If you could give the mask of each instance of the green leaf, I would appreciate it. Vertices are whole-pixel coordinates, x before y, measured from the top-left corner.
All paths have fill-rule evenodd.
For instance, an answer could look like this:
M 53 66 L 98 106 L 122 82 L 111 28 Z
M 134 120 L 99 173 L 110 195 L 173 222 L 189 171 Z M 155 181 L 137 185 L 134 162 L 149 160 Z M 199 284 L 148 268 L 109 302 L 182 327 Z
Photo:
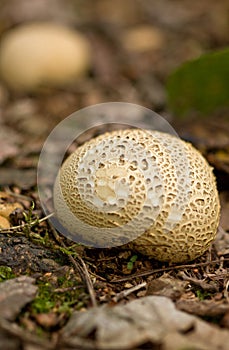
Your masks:
M 129 261 L 127 264 L 127 268 L 128 270 L 132 270 L 134 266 L 133 262 Z
M 134 263 L 137 259 L 139 257 L 136 255 L 134 255 L 130 258 L 130 262 Z
M 171 111 L 178 117 L 183 117 L 195 113 L 203 116 L 209 114 L 211 114 L 219 110 L 223 110 L 229 108 L 229 47 L 223 50 L 206 54 L 197 59 L 185 63 L 176 70 L 169 76 L 167 84 L 168 106 Z

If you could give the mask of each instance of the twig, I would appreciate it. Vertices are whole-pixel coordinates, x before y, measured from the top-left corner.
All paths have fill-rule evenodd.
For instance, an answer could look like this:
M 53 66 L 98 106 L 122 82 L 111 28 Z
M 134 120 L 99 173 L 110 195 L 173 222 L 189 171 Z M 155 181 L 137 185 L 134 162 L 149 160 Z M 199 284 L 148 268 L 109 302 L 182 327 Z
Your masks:
M 25 195 L 15 193 L 10 190 L 9 186 L 6 186 L 5 188 L 5 192 L 11 196 L 17 198 L 21 198 L 19 199 L 30 201 L 30 202 L 34 200 L 30 197 Z
M 70 261 L 73 265 L 77 272 L 80 274 L 81 278 L 85 283 L 87 287 L 93 307 L 96 307 L 97 305 L 93 284 L 90 277 L 87 267 L 84 261 L 80 256 L 76 256 L 74 259 L 71 254 L 67 254 L 68 257 Z M 66 249 L 68 248 L 62 240 L 60 239 L 58 234 L 54 227 L 50 224 L 50 227 L 53 233 L 55 238 L 57 241 L 62 247 L 62 248 Z
M 45 221 L 54 215 L 54 213 L 52 213 L 46 216 L 41 219 L 37 219 L 32 221 L 29 223 L 22 224 L 17 226 L 13 226 L 7 229 L 0 229 L 0 233 L 14 233 L 21 229 L 25 228 L 26 227 L 31 227 L 41 223 L 44 221 Z
M 185 282 L 186 281 L 190 282 L 197 286 L 202 288 L 204 290 L 210 292 L 218 292 L 219 290 L 219 289 L 215 282 L 211 283 L 207 283 L 203 280 L 199 280 L 195 278 L 187 276 L 183 271 L 179 271 L 178 276 L 182 278 Z
M 49 341 L 42 338 L 34 334 L 32 334 L 28 331 L 26 331 L 14 323 L 0 317 L 0 330 L 7 334 L 5 335 L 11 338 L 15 338 L 14 337 L 24 342 L 29 343 L 30 346 L 27 346 L 31 348 L 36 348 L 48 350 L 52 350 L 56 347 L 56 343 L 54 338 L 53 337 L 53 341 Z
M 97 306 L 97 302 L 95 296 L 94 287 L 87 269 L 86 265 L 81 257 L 78 256 L 74 258 L 73 259 L 72 255 L 68 255 L 68 257 L 71 262 L 75 268 L 79 273 L 82 279 L 83 280 L 84 280 L 87 286 L 87 287 L 91 300 L 93 308 Z M 62 243 L 61 241 L 62 246 L 65 248 L 67 248 L 63 241 Z
M 70 291 L 74 291 L 83 287 L 83 285 L 79 285 L 75 286 L 62 288 L 57 288 L 53 291 L 56 293 L 64 293 Z
M 82 270 L 84 274 L 84 279 L 86 283 L 91 300 L 93 307 L 96 307 L 97 305 L 97 303 L 94 290 L 93 284 L 88 271 L 85 263 L 81 257 L 77 255 L 76 260 L 77 258 L 80 262 L 82 267 Z M 74 258 L 70 255 L 72 262 L 72 264 L 74 260 L 74 265 L 76 265 L 76 262 Z
M 89 269 L 90 274 L 96 278 L 97 279 L 107 283 L 107 279 L 99 275 L 98 275 L 90 270 Z
M 116 279 L 109 281 L 111 283 L 117 283 L 127 281 L 134 278 L 148 276 L 152 274 L 160 272 L 164 272 L 178 269 L 179 270 L 186 268 L 188 269 L 193 268 L 201 267 L 210 265 L 215 264 L 221 263 L 221 259 L 219 259 L 215 260 L 206 262 L 193 264 L 179 265 L 171 266 L 169 267 L 152 270 L 144 271 L 145 272 L 136 273 L 127 277 Z M 224 258 L 224 262 L 227 261 L 229 261 L 229 258 Z
M 117 302 L 121 299 L 124 298 L 130 294 L 140 289 L 144 288 L 147 284 L 148 283 L 144 282 L 142 283 L 137 285 L 133 287 L 126 289 L 115 295 L 115 297 L 111 299 L 115 302 Z

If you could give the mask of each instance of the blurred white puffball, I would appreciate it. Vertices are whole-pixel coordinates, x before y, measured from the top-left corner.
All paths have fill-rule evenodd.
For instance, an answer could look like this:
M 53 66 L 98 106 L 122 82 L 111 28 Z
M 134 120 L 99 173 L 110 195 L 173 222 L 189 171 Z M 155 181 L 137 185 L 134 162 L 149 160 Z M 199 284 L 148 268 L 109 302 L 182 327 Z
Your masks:
M 12 89 L 23 91 L 32 91 L 44 86 L 48 87 L 52 86 L 57 87 L 72 82 L 87 72 L 90 66 L 91 55 L 89 42 L 84 35 L 73 29 L 57 23 L 49 22 L 36 22 L 22 25 L 11 30 L 5 34 L 1 41 L 0 50 L 0 75 L 2 80 Z

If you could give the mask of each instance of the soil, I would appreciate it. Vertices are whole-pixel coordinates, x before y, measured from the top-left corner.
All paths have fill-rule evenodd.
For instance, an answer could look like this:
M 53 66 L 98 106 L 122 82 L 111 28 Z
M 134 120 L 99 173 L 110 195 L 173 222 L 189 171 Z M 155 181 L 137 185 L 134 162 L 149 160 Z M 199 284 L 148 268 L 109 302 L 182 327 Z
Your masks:
M 4 222 L 0 231 L 0 283 L 26 275 L 32 278 L 37 290 L 7 322 L 0 314 L 0 344 L 6 349 L 40 349 L 58 349 L 59 334 L 75 310 L 85 311 L 94 306 L 125 304 L 129 301 L 149 295 L 164 295 L 177 303 L 177 307 L 229 331 L 229 308 L 223 308 L 212 314 L 207 307 L 199 309 L 198 302 L 205 300 L 211 301 L 211 306 L 220 303 L 228 305 L 229 251 L 229 122 L 228 111 L 213 114 L 204 119 L 188 117 L 181 121 L 168 109 L 166 98 L 166 80 L 169 74 L 182 63 L 197 57 L 201 54 L 228 46 L 228 1 L 201 0 L 197 2 L 165 0 L 161 1 L 129 0 L 124 1 L 92 0 L 53 0 L 48 3 L 38 0 L 31 2 L 24 0 L 1 0 L 0 35 L 4 35 L 8 30 L 28 21 L 52 19 L 71 25 L 86 35 L 92 47 L 92 65 L 89 72 L 81 79 L 68 86 L 57 88 L 45 87 L 36 92 L 12 91 L 0 80 L 0 216 L 6 217 L 10 227 Z M 56 231 L 43 212 L 38 195 L 36 178 L 39 155 L 46 137 L 58 123 L 72 113 L 90 105 L 112 101 L 119 101 L 139 104 L 157 112 L 167 119 L 182 138 L 192 143 L 203 154 L 214 169 L 221 202 L 221 222 L 216 241 L 203 256 L 190 263 L 173 265 L 159 262 L 122 247 L 99 249 L 82 246 L 69 240 Z M 151 43 L 143 49 L 137 31 L 142 27 L 153 27 L 155 36 Z M 158 288 L 159 277 L 166 276 L 181 283 L 176 293 L 167 280 Z M 106 130 L 96 129 L 82 137 L 78 144 Z M 1 215 L 1 209 L 4 205 L 9 211 L 7 215 Z M 5 299 L 10 310 L 10 302 L 5 294 Z M 130 43 L 130 35 L 134 37 L 134 41 Z M 12 323 L 18 328 L 11 328 Z

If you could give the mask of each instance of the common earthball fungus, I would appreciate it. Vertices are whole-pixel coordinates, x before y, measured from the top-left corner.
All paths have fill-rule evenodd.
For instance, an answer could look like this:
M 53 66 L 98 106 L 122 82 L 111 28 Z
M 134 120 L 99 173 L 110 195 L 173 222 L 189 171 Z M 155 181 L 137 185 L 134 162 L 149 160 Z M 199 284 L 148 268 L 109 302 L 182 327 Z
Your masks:
M 1 41 L 0 48 L 0 76 L 10 88 L 22 91 L 31 91 L 39 89 L 41 87 L 57 87 L 65 85 L 85 74 L 90 66 L 90 46 L 88 40 L 84 35 L 73 29 L 57 23 L 47 22 L 37 22 L 21 25 L 5 33 Z
M 212 169 L 200 153 L 190 144 L 172 135 L 156 131 L 137 129 L 130 129 L 110 132 L 106 133 L 87 142 L 81 146 L 66 159 L 61 168 L 55 181 L 53 198 L 56 215 L 60 223 L 70 232 L 73 239 L 75 235 L 79 235 L 78 241 L 100 247 L 126 244 L 133 249 L 143 254 L 161 261 L 178 262 L 190 261 L 202 255 L 209 247 L 216 235 L 219 219 L 220 206 L 215 178 Z

